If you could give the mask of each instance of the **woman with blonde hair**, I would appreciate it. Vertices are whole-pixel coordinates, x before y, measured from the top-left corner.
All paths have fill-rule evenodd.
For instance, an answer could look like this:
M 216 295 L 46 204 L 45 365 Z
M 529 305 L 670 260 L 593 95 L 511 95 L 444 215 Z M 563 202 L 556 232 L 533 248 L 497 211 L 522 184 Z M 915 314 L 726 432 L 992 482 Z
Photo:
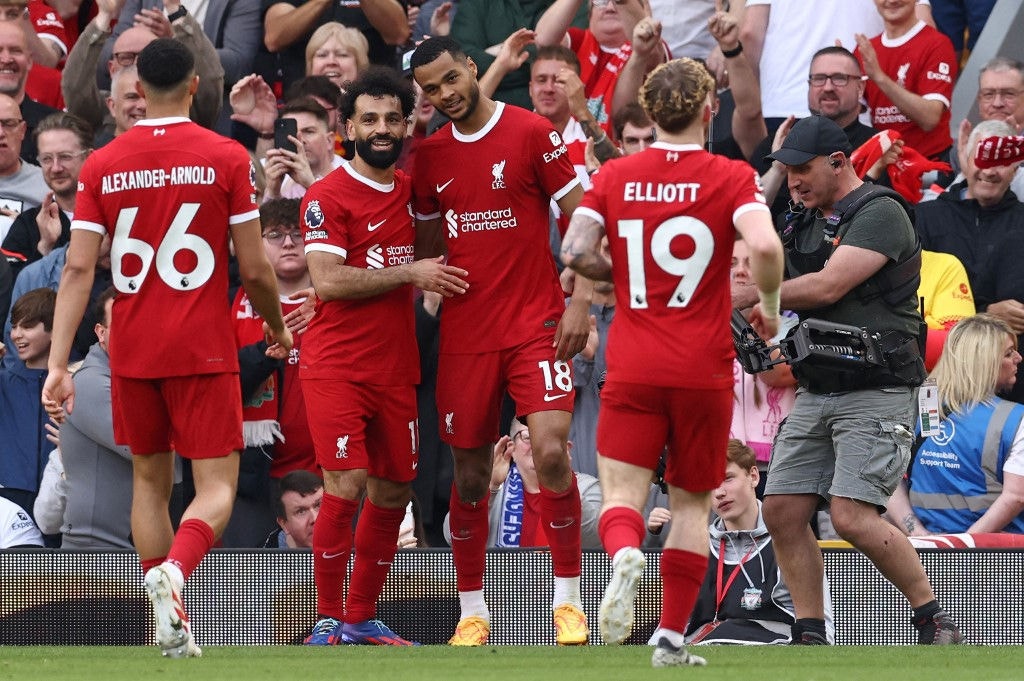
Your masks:
M 354 80 L 369 64 L 369 45 L 365 36 L 359 31 L 336 22 L 327 22 L 314 31 L 307 44 L 305 53 L 306 59 L 306 75 L 324 75 L 344 90 L 345 84 Z
M 1006 322 L 990 314 L 978 314 L 959 321 L 950 332 L 940 358 L 930 377 L 936 381 L 940 421 L 938 433 L 925 438 L 911 463 L 907 482 L 896 491 L 889 507 L 890 520 L 907 534 L 1024 532 L 1024 406 L 998 397 L 997 393 L 1013 388 L 1021 356 L 1017 348 L 1017 337 Z

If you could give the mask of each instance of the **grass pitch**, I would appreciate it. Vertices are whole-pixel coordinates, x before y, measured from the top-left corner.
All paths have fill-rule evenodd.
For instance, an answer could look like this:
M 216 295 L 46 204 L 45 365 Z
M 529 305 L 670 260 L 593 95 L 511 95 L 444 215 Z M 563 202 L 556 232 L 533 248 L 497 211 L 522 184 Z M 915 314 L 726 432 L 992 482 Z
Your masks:
M 708 667 L 655 670 L 650 667 L 651 648 L 640 646 L 562 648 L 546 647 L 489 647 L 459 650 L 442 646 L 395 648 L 342 646 L 329 648 L 278 647 L 210 647 L 205 647 L 201 659 L 175 660 L 161 658 L 157 647 L 0 647 L 0 680 L 26 681 L 62 679 L 108 681 L 201 681 L 273 679 L 279 681 L 333 679 L 375 680 L 480 681 L 519 679 L 526 681 L 596 681 L 601 679 L 630 680 L 681 678 L 714 681 L 953 681 L 961 680 L 1007 681 L 1024 679 L 1024 647 L 949 647 L 698 647 L 695 651 L 708 659 Z

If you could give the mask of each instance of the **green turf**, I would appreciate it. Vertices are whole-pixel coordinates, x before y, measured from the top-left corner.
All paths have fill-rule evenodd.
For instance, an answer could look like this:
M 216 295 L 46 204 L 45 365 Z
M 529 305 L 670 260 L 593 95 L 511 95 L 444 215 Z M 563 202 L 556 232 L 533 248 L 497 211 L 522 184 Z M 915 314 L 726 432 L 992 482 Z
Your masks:
M 0 647 L 0 679 L 18 681 L 69 679 L 76 681 L 173 681 L 178 679 L 193 681 L 273 679 L 277 681 L 352 680 L 364 681 L 418 679 L 433 681 L 479 681 L 518 679 L 525 681 L 595 681 L 599 679 L 641 680 L 684 677 L 704 681 L 951 681 L 968 680 L 995 681 L 1024 679 L 1024 648 L 1020 647 L 723 647 L 699 648 L 710 664 L 704 668 L 657 670 L 650 669 L 650 648 L 634 646 L 559 649 L 542 647 L 491 647 L 475 649 L 453 649 L 438 645 L 416 648 L 335 647 L 331 648 L 275 647 L 206 647 L 202 659 L 172 660 L 161 658 L 156 648 L 100 647 Z

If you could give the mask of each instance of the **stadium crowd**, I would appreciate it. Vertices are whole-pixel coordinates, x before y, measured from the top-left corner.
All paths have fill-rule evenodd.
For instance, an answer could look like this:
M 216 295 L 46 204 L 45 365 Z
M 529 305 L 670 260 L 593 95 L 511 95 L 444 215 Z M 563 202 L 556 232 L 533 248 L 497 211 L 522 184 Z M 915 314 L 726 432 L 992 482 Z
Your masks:
M 374 619 L 373 598 L 388 571 L 355 565 L 347 604 L 340 599 L 346 569 L 328 566 L 327 555 L 367 555 L 386 567 L 397 548 L 452 546 L 459 571 L 461 620 L 452 645 L 486 643 L 489 617 L 482 590 L 484 547 L 551 546 L 555 588 L 552 606 L 559 644 L 585 643 L 590 630 L 579 608 L 579 547 L 608 547 L 621 578 L 644 566 L 631 552 L 665 532 L 664 570 L 697 574 L 682 622 L 662 621 L 654 664 L 702 664 L 681 643 L 716 637 L 685 620 L 703 578 L 699 611 L 716 617 L 713 569 L 749 558 L 724 542 L 738 532 L 767 556 L 769 590 L 786 594 L 763 615 L 752 583 L 734 614 L 758 620 L 760 641 L 822 643 L 833 640 L 827 585 L 818 573 L 786 586 L 808 555 L 790 539 L 803 523 L 820 538 L 848 537 L 909 597 L 922 642 L 956 642 L 960 636 L 904 553 L 873 553 L 876 511 L 896 491 L 893 533 L 1019 532 L 1024 526 L 1024 493 L 1019 492 L 1024 422 L 1020 410 L 990 406 L 1024 401 L 1016 344 L 1024 333 L 1024 290 L 1017 289 L 1024 176 L 1017 163 L 980 169 L 974 155 L 985 137 L 1019 135 L 1024 124 L 1024 63 L 1003 55 L 983 65 L 977 85 L 978 123 L 949 121 L 953 88 L 996 0 L 818 0 L 691 0 L 0 0 L 0 314 L 5 321 L 0 378 L 0 497 L 6 500 L 0 547 L 133 548 L 132 455 L 112 410 L 109 344 L 121 328 L 113 316 L 134 282 L 104 235 L 69 348 L 78 403 L 54 420 L 42 404 L 59 290 L 74 231 L 83 165 L 147 117 L 147 76 L 138 55 L 157 40 L 177 40 L 192 56 L 198 81 L 186 101 L 192 122 L 243 145 L 252 161 L 252 191 L 282 316 L 295 340 L 282 357 L 247 286 L 245 259 L 228 266 L 223 316 L 230 316 L 242 404 L 237 493 L 215 546 L 315 549 L 319 616 L 307 643 L 409 643 Z M 733 361 L 729 436 L 749 449 L 725 462 L 725 437 L 719 438 L 721 471 L 701 481 L 705 506 L 659 498 L 648 474 L 626 504 L 619 469 L 602 462 L 601 441 L 624 446 L 599 426 L 609 335 L 620 317 L 617 294 L 642 308 L 644 291 L 602 280 L 572 252 L 579 214 L 601 223 L 618 209 L 602 202 L 620 160 L 666 143 L 655 131 L 674 133 L 645 83 L 658 66 L 686 57 L 702 62 L 701 74 L 676 74 L 688 86 L 710 75 L 707 150 L 746 169 L 787 250 L 803 222 L 825 217 L 862 179 L 886 191 L 892 226 L 907 218 L 906 244 L 890 245 L 850 229 L 849 249 L 886 257 L 840 284 L 828 300 L 794 292 L 808 270 L 787 251 L 780 316 L 773 315 L 768 253 L 739 218 L 746 203 L 722 196 L 745 239 L 716 244 L 731 254 L 731 300 L 766 341 L 779 341 L 805 317 L 826 317 L 867 280 L 877 285 L 869 300 L 917 338 L 916 321 L 928 328 L 919 382 L 937 362 L 940 398 L 959 367 L 996 374 L 964 401 L 937 406 L 971 441 L 933 443 L 945 431 L 910 432 L 899 423 L 875 419 L 892 439 L 896 464 L 870 494 L 847 487 L 797 489 L 773 466 L 773 442 L 793 453 L 806 433 L 779 429 L 789 413 L 808 419 L 799 395 L 824 384 L 782 365 L 752 376 Z M 446 200 L 471 175 L 480 187 L 503 188 L 530 172 L 530 186 L 513 185 L 530 216 L 504 214 L 480 201 L 473 213 L 454 214 Z M 946 335 L 977 312 L 1001 335 L 986 366 L 942 354 Z M 457 265 L 459 232 L 495 231 L 517 219 L 543 236 L 468 255 L 477 270 Z M 190 458 L 175 458 L 169 500 L 173 525 L 195 522 L 186 510 L 204 486 Z M 492 167 L 480 150 L 499 120 L 520 150 Z M 642 175 L 624 190 L 636 202 L 676 201 Z M 739 479 L 743 488 L 743 524 L 721 508 Z M 820 155 L 834 172 L 823 191 L 805 167 Z M 984 459 L 984 469 L 958 480 L 949 458 Z M 537 393 L 512 368 L 542 366 L 546 383 Z M 416 233 L 377 233 L 383 219 L 416 221 Z M 696 541 L 706 557 L 710 537 L 713 565 L 674 557 Z M 161 181 L 127 173 L 105 195 Z M 700 520 L 697 540 L 672 529 L 672 516 Z M 642 359 L 654 367 L 676 351 L 670 339 Z M 335 236 L 345 220 L 369 227 L 357 238 Z M 657 262 L 669 273 L 691 256 L 670 252 Z M 341 436 L 362 410 L 367 424 L 359 437 Z M 608 383 L 616 405 L 629 400 L 620 381 Z M 673 464 L 654 477 L 680 489 Z M 888 262 L 915 270 L 872 278 Z M 367 103 L 391 97 L 402 104 L 388 111 Z M 801 512 L 779 513 L 780 501 L 791 498 Z M 634 258 L 606 243 L 603 257 Z M 834 494 L 834 518 L 818 510 Z M 828 393 L 862 388 L 832 383 Z M 682 196 L 699 184 L 670 186 Z M 743 624 L 724 637 L 743 639 Z

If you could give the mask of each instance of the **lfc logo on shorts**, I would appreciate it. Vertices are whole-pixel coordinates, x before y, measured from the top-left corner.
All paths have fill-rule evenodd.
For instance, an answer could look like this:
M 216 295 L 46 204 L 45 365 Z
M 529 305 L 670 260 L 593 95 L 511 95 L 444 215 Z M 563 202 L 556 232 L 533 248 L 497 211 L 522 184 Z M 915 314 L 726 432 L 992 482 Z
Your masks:
M 454 431 L 453 422 L 454 412 L 447 412 L 445 415 L 445 424 L 446 434 L 453 435 Z
M 348 455 L 347 451 L 347 447 L 350 435 L 345 435 L 338 438 L 336 442 L 337 450 L 336 454 L 336 458 L 341 459 L 345 459 Z

